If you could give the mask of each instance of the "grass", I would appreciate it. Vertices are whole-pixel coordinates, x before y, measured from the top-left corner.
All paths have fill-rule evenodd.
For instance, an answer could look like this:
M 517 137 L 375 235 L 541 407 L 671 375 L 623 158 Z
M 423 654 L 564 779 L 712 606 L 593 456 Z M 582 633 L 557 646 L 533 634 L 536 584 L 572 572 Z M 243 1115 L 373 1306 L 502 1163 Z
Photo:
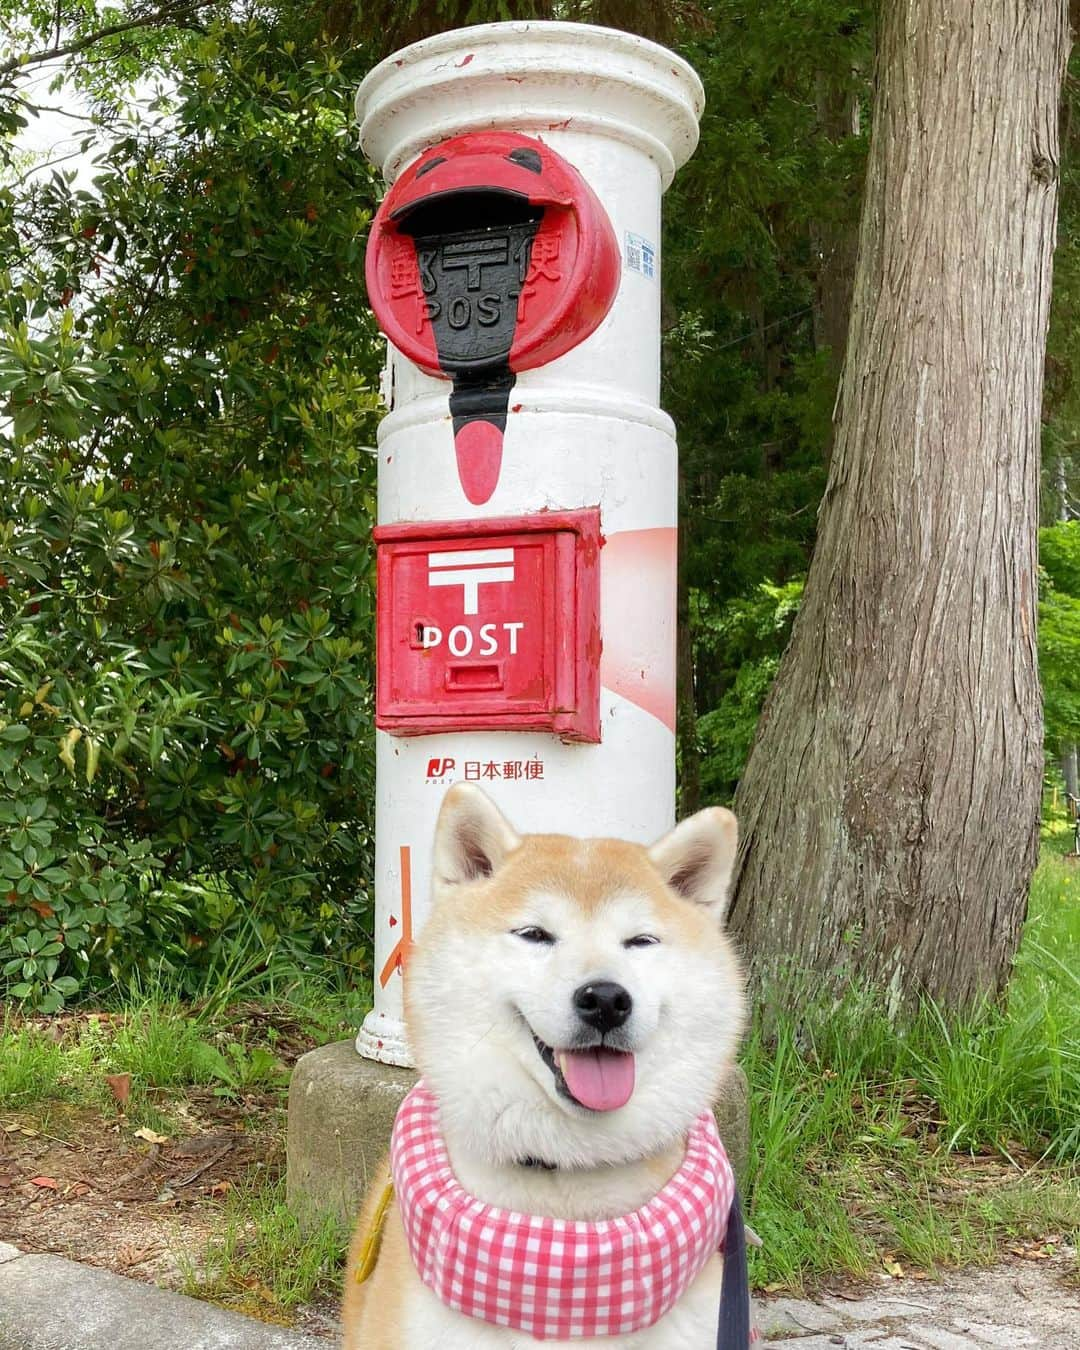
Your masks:
M 66 1058 L 59 1045 L 49 1040 L 38 1027 L 20 1025 L 10 1014 L 5 1013 L 0 1023 L 0 1106 L 18 1106 L 60 1095 L 62 1091 Z
M 279 1059 L 280 1025 L 292 1028 L 290 1053 L 353 1033 L 367 1004 L 362 992 L 346 996 L 324 980 L 307 975 L 283 985 L 276 973 L 274 994 L 249 982 L 193 1004 L 179 1001 L 166 983 L 117 992 L 108 1008 L 26 1019 L 11 1011 L 0 1015 L 0 1127 L 74 1143 L 88 1131 L 124 1144 L 142 1127 L 181 1140 L 191 1131 L 191 1094 L 202 1093 L 196 1115 L 205 1120 L 207 1096 L 246 1118 L 262 1137 L 274 1137 L 267 1157 L 222 1189 L 223 1195 L 201 1203 L 212 1209 L 215 1235 L 198 1256 L 164 1238 L 176 1258 L 183 1290 L 267 1320 L 288 1323 L 295 1306 L 332 1292 L 348 1235 L 332 1222 L 303 1233 L 285 1205 L 282 1168 L 288 1071 Z M 129 1096 L 120 1105 L 108 1080 L 116 1074 L 130 1078 Z M 239 994 L 260 993 L 258 1000 L 238 1002 Z
M 318 1227 L 302 1229 L 286 1205 L 284 1180 L 279 1176 L 256 1174 L 230 1192 L 220 1221 L 220 1229 L 197 1266 L 189 1260 L 181 1263 L 183 1278 L 182 1291 L 266 1320 L 289 1322 L 292 1311 L 334 1288 L 348 1234 L 329 1216 Z
M 245 1017 L 236 1015 L 237 1003 L 250 989 L 244 986 L 223 986 L 193 1003 L 179 1000 L 166 982 L 117 991 L 107 1007 L 94 1011 L 27 1019 L 10 1010 L 0 1014 L 0 1108 L 15 1109 L 48 1099 L 101 1105 L 110 1101 L 108 1075 L 131 1075 L 130 1111 L 136 1111 L 151 1098 L 161 1099 L 188 1086 L 209 1084 L 236 1095 L 274 1081 L 274 1030 L 271 1024 L 253 1038 Z M 318 978 L 294 975 L 291 985 L 275 996 L 257 988 L 259 1006 L 291 1015 L 315 1043 L 325 1042 L 359 1024 L 367 1004 L 362 992 L 343 997 Z
M 944 1265 L 991 1262 L 1009 1251 L 1043 1254 L 1080 1233 L 1080 867 L 1063 858 L 1071 838 L 1060 820 L 1046 831 L 1043 858 L 1033 884 L 1029 917 L 1007 1001 L 949 1020 L 930 1004 L 901 1032 L 864 996 L 771 1021 L 769 1036 L 756 1029 L 742 1055 L 751 1086 L 751 1167 L 746 1187 L 748 1216 L 766 1244 L 751 1256 L 757 1286 L 798 1289 L 845 1273 L 859 1276 L 873 1270 L 931 1272 Z M 132 1075 L 124 1125 L 181 1132 L 186 1092 L 208 1091 L 239 1105 L 258 1098 L 263 1116 L 283 1140 L 286 1075 L 278 1064 L 280 1014 L 313 1045 L 350 1034 L 364 1012 L 365 992 L 276 968 L 269 987 L 249 963 L 228 971 L 194 1003 L 180 1001 L 165 982 L 120 992 L 107 1009 L 26 1021 L 10 1012 L 0 1020 L 0 1109 L 62 1132 L 92 1109 L 115 1122 L 118 1108 L 105 1078 L 116 1073 Z M 288 1322 L 295 1307 L 334 1290 L 346 1235 L 331 1224 L 303 1234 L 285 1207 L 279 1157 L 257 1165 L 215 1205 L 215 1236 L 201 1256 L 181 1268 L 185 1290 L 270 1320 Z
M 992 1261 L 1004 1251 L 1080 1233 L 1080 868 L 1062 857 L 1072 837 L 1061 820 L 1050 826 L 1033 886 L 1024 938 L 1004 1007 L 988 1005 L 957 1019 L 948 1019 L 931 1003 L 900 1033 L 872 1003 L 853 995 L 837 1006 L 821 1006 L 771 1024 L 769 1040 L 754 1034 L 742 1059 L 751 1083 L 751 1172 L 748 1189 L 750 1219 L 766 1243 L 752 1258 L 757 1283 L 797 1288 L 841 1269 L 858 1275 L 883 1266 L 932 1270 L 943 1265 Z
M 159 1127 L 169 1114 L 168 1105 L 185 1087 L 211 1084 L 228 1089 L 247 1085 L 227 1075 L 228 1063 L 217 1044 L 225 1035 L 206 1019 L 175 1003 L 147 998 L 121 1008 L 53 1024 L 53 1028 L 40 1021 L 19 1024 L 8 1015 L 0 1029 L 0 1109 L 21 1110 L 46 1101 L 73 1102 L 102 1109 L 116 1108 L 117 1098 L 109 1077 L 130 1075 L 130 1095 L 124 1103 L 127 1119 L 137 1126 Z

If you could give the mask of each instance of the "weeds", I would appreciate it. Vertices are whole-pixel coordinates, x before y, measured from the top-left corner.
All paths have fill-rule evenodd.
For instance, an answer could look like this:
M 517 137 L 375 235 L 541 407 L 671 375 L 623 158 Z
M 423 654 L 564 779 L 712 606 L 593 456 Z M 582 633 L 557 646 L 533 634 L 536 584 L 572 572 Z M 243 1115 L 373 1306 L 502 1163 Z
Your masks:
M 284 1182 L 282 1178 L 255 1175 L 245 1184 L 234 1188 L 228 1196 L 220 1222 L 220 1230 L 197 1267 L 189 1260 L 182 1263 L 184 1291 L 265 1319 L 269 1311 L 286 1312 L 312 1300 L 318 1293 L 328 1293 L 338 1278 L 338 1269 L 348 1234 L 329 1216 L 319 1224 L 302 1228 L 286 1205 Z
M 45 1097 L 56 1097 L 61 1091 L 64 1057 L 60 1047 L 35 1026 L 20 1025 L 6 1012 L 0 1024 L 0 1105 L 24 1106 Z
M 987 1005 L 954 1020 L 929 1003 L 911 1023 L 900 1030 L 869 1000 L 855 993 L 838 1004 L 805 1008 L 799 1018 L 772 1013 L 768 1038 L 756 1030 L 742 1059 L 751 1083 L 751 1167 L 748 1196 L 751 1221 L 765 1239 L 765 1248 L 752 1256 L 757 1281 L 795 1286 L 839 1268 L 859 1273 L 896 1258 L 922 1268 L 994 1259 L 1002 1243 L 1027 1241 L 1047 1233 L 1075 1236 L 1080 1226 L 1080 869 L 1064 861 L 1052 838 L 1034 881 L 1025 936 L 1004 1006 Z
M 273 1052 L 259 1045 L 249 1049 L 237 1041 L 227 1041 L 223 1051 L 206 1041 L 200 1041 L 195 1048 L 194 1061 L 204 1079 L 216 1080 L 217 1086 L 213 1089 L 216 1095 L 239 1095 L 251 1089 L 280 1084 L 284 1068 Z

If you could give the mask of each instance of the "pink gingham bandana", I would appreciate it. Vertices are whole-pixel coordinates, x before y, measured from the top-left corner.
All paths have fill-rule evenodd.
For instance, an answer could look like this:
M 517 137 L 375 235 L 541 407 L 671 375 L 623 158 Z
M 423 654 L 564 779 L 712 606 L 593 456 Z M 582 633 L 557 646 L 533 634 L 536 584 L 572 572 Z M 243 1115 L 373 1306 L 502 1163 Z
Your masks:
M 424 1284 L 454 1311 L 545 1340 L 620 1335 L 651 1327 L 674 1306 L 723 1242 L 735 1180 L 711 1112 L 703 1112 L 691 1127 L 684 1162 L 658 1194 L 633 1213 L 595 1222 L 569 1221 L 521 1213 L 489 1205 L 468 1194 L 454 1176 L 439 1127 L 436 1100 L 421 1081 L 405 1098 L 396 1119 L 390 1148 L 393 1180 L 413 1262 Z

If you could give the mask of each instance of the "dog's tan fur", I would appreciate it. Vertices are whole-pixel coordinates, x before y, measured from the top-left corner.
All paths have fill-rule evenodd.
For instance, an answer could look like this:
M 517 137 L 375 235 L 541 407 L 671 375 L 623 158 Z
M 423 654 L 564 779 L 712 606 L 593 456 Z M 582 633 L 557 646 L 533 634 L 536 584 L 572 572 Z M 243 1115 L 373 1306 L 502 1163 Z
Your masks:
M 399 1213 L 396 1206 L 392 1206 L 386 1216 L 375 1275 L 362 1285 L 356 1278 L 364 1243 L 373 1229 L 376 1209 L 390 1174 L 388 1155 L 380 1165 L 370 1187 L 348 1253 L 342 1313 L 346 1346 L 363 1346 L 368 1350 L 400 1350 L 394 1335 L 396 1322 L 389 1318 L 371 1317 L 361 1335 L 364 1311 L 374 1289 L 381 1291 L 374 1297 L 377 1305 L 390 1309 L 398 1305 L 407 1288 L 410 1274 L 415 1278 Z
M 405 987 L 406 1016 L 417 1064 L 439 1102 L 442 1125 L 455 1172 L 466 1189 L 488 1203 L 568 1219 L 592 1220 L 630 1211 L 655 1194 L 681 1163 L 687 1125 L 714 1096 L 742 1031 L 742 976 L 719 924 L 735 850 L 735 819 L 725 810 L 702 812 L 649 849 L 628 842 L 537 835 L 518 837 L 480 791 L 459 785 L 448 793 L 437 829 L 432 910 L 409 962 Z M 507 1008 L 533 1026 L 561 996 L 551 974 L 571 962 L 568 980 L 605 978 L 616 967 L 642 1004 L 655 1003 L 655 1027 L 636 1050 L 639 1078 L 632 1100 L 615 1112 L 592 1113 L 560 1099 L 531 1042 Z M 446 1309 L 421 1283 L 412 1264 L 396 1204 L 388 1212 L 375 1273 L 361 1285 L 355 1272 L 388 1173 L 385 1163 L 367 1198 L 348 1257 L 343 1314 L 345 1350 L 508 1350 L 541 1344 L 529 1336 L 474 1321 Z M 722 1261 L 716 1256 L 676 1307 L 655 1326 L 629 1336 L 568 1344 L 631 1350 L 684 1350 L 711 1343 L 702 1333 L 715 1325 Z M 568 936 L 558 956 L 523 952 L 513 930 L 540 921 Z M 660 951 L 629 956 L 617 950 L 636 929 L 658 936 Z M 559 1166 L 552 1172 L 518 1165 L 523 1153 L 552 1160 Z M 541 1039 L 559 1044 L 549 1030 Z

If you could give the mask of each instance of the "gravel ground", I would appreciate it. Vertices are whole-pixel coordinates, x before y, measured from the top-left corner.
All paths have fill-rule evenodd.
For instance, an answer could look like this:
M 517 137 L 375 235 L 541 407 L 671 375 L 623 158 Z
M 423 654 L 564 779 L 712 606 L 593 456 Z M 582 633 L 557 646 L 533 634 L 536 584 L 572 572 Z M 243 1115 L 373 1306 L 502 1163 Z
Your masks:
M 1076 1252 L 1067 1249 L 1048 1261 L 1018 1260 L 987 1269 L 950 1272 L 938 1282 L 888 1279 L 880 1288 L 864 1294 L 828 1293 L 814 1299 L 764 1298 L 758 1304 L 758 1320 L 769 1347 L 786 1350 L 981 1350 L 991 1347 L 1007 1350 L 1076 1350 L 1080 1345 L 1080 1292 Z

